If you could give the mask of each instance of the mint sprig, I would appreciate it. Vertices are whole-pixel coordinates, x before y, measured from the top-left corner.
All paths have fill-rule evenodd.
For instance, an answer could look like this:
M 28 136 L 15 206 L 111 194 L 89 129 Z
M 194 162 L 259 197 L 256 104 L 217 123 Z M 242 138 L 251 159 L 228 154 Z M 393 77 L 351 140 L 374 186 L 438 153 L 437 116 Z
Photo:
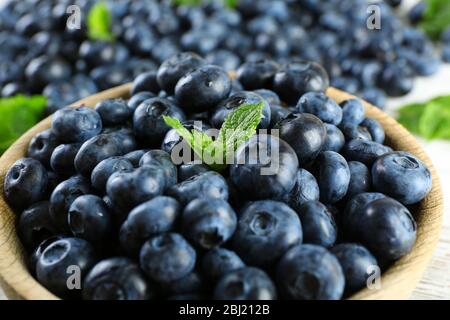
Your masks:
M 428 35 L 434 39 L 438 39 L 442 33 L 450 24 L 450 1 L 446 0 L 425 0 L 426 4 L 426 10 L 422 19 L 419 25 Z
M 94 40 L 98 40 L 110 42 L 114 40 L 114 36 L 111 31 L 112 19 L 112 15 L 105 2 L 101 1 L 94 4 L 89 11 L 87 17 L 87 23 L 88 35 L 90 39 Z
M 16 96 L 0 99 L 0 155 L 25 132 L 40 120 L 47 104 L 47 99 L 43 96 L 38 95 L 34 96 L 16 95 Z
M 228 114 L 219 132 L 217 139 L 215 140 L 207 134 L 194 129 L 190 131 L 183 126 L 179 119 L 168 116 L 163 116 L 165 123 L 172 128 L 188 143 L 191 148 L 200 158 L 206 164 L 216 171 L 220 171 L 226 168 L 226 165 L 234 155 L 234 153 L 238 147 L 256 133 L 256 130 L 263 117 L 263 102 L 255 104 L 244 104 L 232 112 Z

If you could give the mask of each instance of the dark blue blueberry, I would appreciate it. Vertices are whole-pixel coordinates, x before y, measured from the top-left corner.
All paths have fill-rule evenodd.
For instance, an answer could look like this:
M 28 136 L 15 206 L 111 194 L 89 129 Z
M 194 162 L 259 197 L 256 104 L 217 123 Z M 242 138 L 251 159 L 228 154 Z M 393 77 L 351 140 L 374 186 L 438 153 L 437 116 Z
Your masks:
M 159 167 L 152 166 L 143 166 L 132 171 L 122 172 L 116 172 L 108 179 L 106 187 L 107 194 L 115 206 L 125 214 L 137 206 L 163 193 L 166 184 L 164 174 Z
M 175 199 L 164 196 L 157 196 L 151 200 L 143 203 L 132 210 L 129 214 L 127 218 L 121 226 L 119 235 L 121 246 L 126 252 L 132 256 L 137 256 L 141 247 L 146 240 L 152 237 L 162 233 L 171 231 L 174 227 L 177 219 L 180 214 L 180 205 Z
M 99 114 L 102 120 L 103 126 L 112 126 L 125 124 L 129 120 L 131 119 L 132 111 L 128 107 L 126 101 L 122 99 L 107 99 L 109 100 L 104 100 L 100 102 L 96 105 L 95 109 Z
M 404 152 L 394 152 L 382 156 L 376 160 L 372 168 L 372 176 L 374 189 L 382 192 L 407 205 L 417 203 L 424 199 L 430 191 L 432 186 L 432 177 L 430 172 L 424 163 L 411 154 Z
M 366 287 L 369 277 L 372 276 L 378 266 L 376 258 L 364 247 L 358 244 L 352 243 L 341 243 L 332 248 L 331 251 L 337 258 L 343 270 L 345 278 L 345 293 L 348 295 Z
M 177 83 L 183 76 L 206 63 L 201 57 L 194 53 L 190 52 L 183 52 L 175 55 L 162 63 L 158 70 L 157 77 L 157 81 L 161 89 L 166 91 L 171 94 L 174 93 L 174 90 Z
M 120 64 L 126 62 L 129 58 L 129 52 L 126 46 L 125 46 L 119 42 L 109 43 L 111 42 L 85 40 L 87 41 L 82 42 L 79 48 L 79 58 L 83 59 L 87 64 L 89 66 L 93 68 L 101 65 L 105 65 Z
M 145 150 L 136 150 L 126 154 L 122 157 L 124 158 L 131 162 L 131 163 L 135 168 L 140 166 L 139 165 L 140 161 L 143 155 L 149 151 L 147 150 L 143 149 Z
M 386 104 L 386 94 L 382 90 L 375 88 L 365 88 L 361 93 L 361 97 L 365 100 L 377 107 L 381 109 L 384 109 Z
M 42 201 L 34 204 L 22 212 L 19 219 L 18 227 L 18 234 L 23 245 L 30 251 L 37 247 L 43 241 L 57 234 L 57 231 L 50 216 L 49 209 L 49 201 Z
M 351 99 L 343 102 L 339 105 L 342 107 L 343 113 L 342 124 L 345 126 L 350 125 L 357 126 L 361 124 L 364 120 L 365 118 L 365 110 L 364 106 L 360 100 L 356 99 Z
M 39 161 L 29 158 L 23 158 L 18 160 L 11 166 L 6 174 L 4 181 L 4 194 L 8 204 L 16 210 L 20 211 L 45 198 L 48 182 L 48 176 L 47 171 L 43 165 Z
M 81 176 L 74 176 L 60 183 L 53 191 L 50 198 L 50 214 L 53 220 L 55 227 L 64 232 L 68 230 L 68 214 L 70 207 L 75 199 L 83 195 L 90 194 L 92 190 L 90 185 L 89 180 Z
M 413 77 L 411 73 L 403 66 L 396 64 L 391 63 L 384 66 L 383 72 L 381 74 L 378 81 L 378 85 L 391 97 L 396 97 L 403 96 L 409 93 L 413 88 Z
M 270 267 L 290 248 L 302 242 L 302 225 L 296 212 L 284 203 L 270 200 L 251 202 L 239 215 L 238 226 L 235 234 L 233 238 L 233 248 L 246 263 L 257 266 L 266 267 Z
M 123 172 L 132 171 L 134 168 L 130 161 L 129 161 L 123 157 L 112 157 L 102 161 L 96 166 L 92 172 L 91 179 L 92 186 L 101 193 L 105 193 L 106 188 L 106 184 L 109 178 L 113 173 L 118 172 Z
M 129 27 L 124 30 L 123 37 L 124 41 L 128 48 L 131 48 L 135 54 L 142 56 L 150 56 L 152 50 L 157 42 L 157 35 L 155 31 L 151 28 L 149 28 L 148 23 L 144 21 L 134 20 L 136 21 L 133 25 Z
M 74 143 L 70 144 L 62 144 L 55 148 L 51 156 L 50 161 L 50 165 L 54 172 L 60 175 L 65 176 L 70 176 L 75 174 L 76 172 L 74 161 L 77 154 L 82 144 L 80 143 Z
M 59 57 L 41 56 L 30 61 L 25 70 L 25 75 L 30 86 L 36 91 L 40 91 L 48 84 L 52 82 L 58 82 L 63 80 L 67 80 L 71 75 L 71 68 L 67 61 Z
M 325 70 L 319 65 L 313 62 L 297 61 L 283 65 L 275 75 L 273 85 L 274 90 L 284 102 L 292 105 L 297 103 L 301 96 L 308 92 L 323 92 L 329 87 L 329 79 Z
M 31 274 L 35 277 L 36 277 L 36 266 L 39 259 L 45 249 L 52 243 L 65 237 L 63 236 L 53 236 L 44 240 L 34 249 L 29 257 L 28 264 L 29 270 Z
M 192 177 L 199 174 L 206 172 L 211 171 L 211 169 L 205 165 L 200 163 L 197 163 L 199 164 L 192 162 L 189 163 L 180 165 L 178 169 L 178 177 L 180 182 L 187 180 Z
M 235 71 L 239 66 L 241 61 L 239 57 L 240 56 L 238 56 L 232 52 L 227 50 L 220 49 L 212 52 L 208 54 L 205 58 L 205 59 L 209 64 L 216 65 L 221 67 L 226 71 Z
M 280 138 L 287 142 L 295 151 L 301 166 L 308 164 L 314 160 L 322 149 L 326 139 L 326 128 L 321 120 L 315 116 L 310 114 L 296 114 L 288 117 L 277 124 L 275 129 L 279 129 Z
M 228 200 L 229 193 L 227 183 L 223 176 L 213 171 L 201 173 L 170 187 L 167 191 L 167 194 L 175 198 L 184 205 L 197 198 L 207 198 Z
M 69 289 L 68 285 L 70 276 L 72 276 L 76 267 L 83 280 L 96 261 L 96 255 L 91 245 L 85 240 L 77 238 L 64 238 L 53 242 L 43 251 L 38 260 L 36 267 L 36 276 L 39 282 L 56 295 L 63 298 L 72 297 L 76 297 L 81 294 L 80 289 Z
M 269 60 L 260 60 L 256 61 L 245 62 L 237 69 L 236 74 L 237 79 L 243 86 L 247 90 L 252 90 L 264 88 L 270 88 L 272 84 L 275 73 L 279 70 L 279 65 L 275 61 Z
M 220 128 L 222 125 L 227 115 L 234 111 L 241 106 L 245 104 L 256 104 L 263 103 L 263 112 L 262 110 L 263 117 L 259 125 L 259 128 L 268 128 L 271 120 L 271 112 L 270 107 L 267 101 L 260 96 L 253 92 L 244 91 L 240 91 L 233 94 L 217 106 L 217 107 L 212 113 L 211 119 L 211 123 L 214 128 Z
M 298 245 L 290 249 L 282 258 L 278 265 L 277 272 L 277 284 L 282 292 L 288 299 L 305 300 L 337 300 L 341 298 L 344 290 L 345 282 L 343 271 L 336 257 L 324 248 L 316 245 L 310 245 Z
M 117 64 L 115 65 L 106 65 L 97 67 L 91 70 L 89 74 L 89 77 L 94 80 L 95 83 L 100 90 L 106 90 L 110 88 L 124 84 L 133 80 L 133 75 L 131 71 L 127 67 L 122 64 Z
M 281 101 L 279 97 L 274 91 L 267 89 L 256 89 L 258 90 L 254 90 L 253 92 L 259 95 L 268 102 L 270 106 L 275 105 L 281 105 L 282 102 Z
M 326 123 L 325 126 L 327 133 L 326 137 L 325 142 L 322 148 L 322 151 L 329 151 L 340 152 L 341 150 L 345 144 L 345 137 L 341 130 L 337 127 L 334 125 Z
M 133 86 L 131 90 L 131 95 L 134 96 L 138 93 L 143 92 L 159 93 L 160 89 L 159 85 L 157 81 L 157 71 L 149 71 L 144 73 L 143 73 L 136 77 L 133 83 Z
M 94 110 L 83 106 L 81 107 L 67 107 L 59 110 L 53 115 L 52 124 L 52 131 L 60 141 L 67 143 L 79 142 L 83 142 L 99 134 L 102 130 L 102 121 L 100 115 Z
M 287 203 L 290 207 L 299 212 L 301 205 L 309 201 L 314 201 L 319 200 L 320 196 L 320 192 L 318 184 L 316 179 L 311 173 L 304 169 L 300 168 L 297 173 L 296 182 L 293 189 L 287 194 L 282 197 L 283 201 Z
M 163 284 L 163 290 L 167 291 L 170 296 L 191 295 L 196 294 L 200 294 L 205 291 L 205 283 L 202 276 L 197 272 L 195 271 L 190 273 L 186 276 L 182 278 Z
M 372 138 L 372 140 L 378 143 L 383 144 L 385 139 L 385 133 L 384 129 L 378 121 L 374 119 L 368 118 L 366 118 L 361 124 L 362 127 L 366 128 Z
M 369 249 L 379 260 L 396 260 L 410 252 L 416 240 L 416 224 L 408 209 L 400 203 L 393 199 L 385 197 L 371 202 L 365 206 L 359 214 L 356 222 L 357 228 L 355 238 Z
M 291 110 L 287 108 L 280 105 L 272 104 L 270 104 L 270 115 L 271 113 L 270 119 L 270 123 L 269 128 L 273 128 L 280 122 L 285 119 L 290 115 L 291 111 Z
M 371 169 L 372 165 L 377 158 L 387 153 L 392 152 L 392 149 L 389 147 L 373 141 L 363 140 L 359 139 L 355 139 L 350 141 L 346 143 L 342 151 L 342 153 L 348 161 L 358 161 L 363 163 Z
M 75 199 L 71 205 L 68 214 L 68 225 L 73 235 L 86 240 L 96 247 L 101 248 L 107 247 L 113 234 L 113 219 L 109 210 L 105 202 L 100 197 L 93 195 L 84 195 Z
M 348 124 L 350 125 L 340 125 L 339 127 L 341 131 L 344 135 L 347 141 L 357 140 L 361 140 L 372 141 L 372 137 L 370 133 L 367 128 L 362 126 Z
M 142 156 L 138 165 L 143 166 L 149 165 L 157 167 L 164 173 L 166 185 L 165 187 L 166 189 L 171 186 L 176 184 L 178 179 L 178 171 L 176 166 L 172 162 L 170 154 L 162 150 L 150 150 Z
M 122 257 L 115 257 L 99 261 L 91 270 L 86 277 L 83 284 L 83 299 L 88 300 L 148 300 L 154 296 L 154 290 L 143 274 L 138 265 L 128 258 Z
M 442 57 L 443 61 L 447 63 L 450 63 L 450 44 L 446 44 L 443 48 Z
M 325 151 L 320 154 L 316 161 L 315 165 L 317 170 L 316 175 L 320 190 L 320 197 L 321 201 L 327 204 L 333 204 L 343 199 L 347 192 L 350 180 L 350 170 L 347 161 L 338 153 L 331 151 Z
M 219 281 L 216 286 L 214 292 L 214 299 L 221 300 L 275 300 L 277 297 L 276 287 L 272 281 L 266 273 L 260 269 L 252 267 L 246 267 L 225 274 Z
M 234 160 L 234 164 L 230 166 L 230 175 L 233 183 L 240 192 L 248 199 L 254 200 L 279 198 L 292 190 L 296 182 L 296 176 L 298 169 L 298 159 L 293 149 L 284 141 L 274 136 L 268 135 L 255 135 L 248 140 L 237 149 Z
M 210 249 L 221 245 L 228 241 L 236 230 L 237 220 L 236 213 L 226 200 L 218 199 L 211 199 L 206 198 L 202 199 L 196 199 L 190 202 L 185 208 L 183 212 L 182 221 L 183 234 L 193 243 L 204 249 Z
M 370 171 L 367 166 L 360 162 L 356 161 L 349 161 L 348 164 L 350 171 L 351 176 L 349 185 L 346 197 L 351 200 L 356 195 L 370 191 L 372 183 L 372 179 Z
M 142 91 L 144 92 L 139 92 L 132 96 L 128 101 L 127 105 L 132 112 L 134 113 L 134 112 L 140 104 L 146 100 L 157 97 L 156 96 L 156 95 L 151 92 L 150 92 Z
M 336 125 L 340 124 L 343 118 L 343 111 L 341 107 L 333 100 L 321 92 L 308 92 L 301 97 L 298 102 L 296 108 L 297 112 L 302 113 L 307 113 L 312 114 L 316 116 L 324 122 Z
M 196 261 L 196 252 L 192 247 L 181 235 L 174 233 L 167 233 L 149 239 L 143 246 L 140 252 L 140 266 L 141 268 L 149 278 L 157 282 L 169 282 L 181 279 L 193 271 Z
M 28 157 L 32 158 L 39 161 L 48 168 L 50 167 L 50 159 L 55 148 L 59 145 L 59 141 L 55 134 L 53 133 L 51 129 L 43 131 L 33 137 L 28 147 L 28 152 L 27 150 Z
M 229 272 L 237 270 L 246 267 L 244 263 L 241 259 L 235 252 L 222 248 L 215 248 L 210 250 L 203 256 L 201 266 L 202 266 L 202 270 L 206 276 L 215 281 L 216 281 Z
M 177 118 L 183 121 L 185 118 L 183 111 L 176 106 L 172 101 L 164 98 L 153 98 L 143 101 L 136 110 L 133 117 L 133 126 L 136 136 L 147 145 L 154 146 L 160 146 L 165 135 L 170 129 L 164 122 L 163 116 L 169 116 Z
M 299 216 L 302 223 L 303 231 L 303 242 L 306 243 L 319 245 L 328 248 L 334 245 L 337 238 L 337 226 L 333 216 L 326 206 L 318 201 L 309 201 L 301 205 L 298 211 Z
M 220 102 L 228 97 L 231 91 L 231 79 L 225 71 L 219 67 L 211 65 L 205 65 L 183 76 L 177 83 L 175 90 L 175 97 L 181 107 L 186 111 L 190 113 L 201 112 L 211 110 Z
M 356 94 L 358 92 L 359 88 L 359 82 L 355 79 L 350 77 L 338 76 L 339 77 L 334 77 L 331 82 L 332 86 L 339 89 L 352 94 Z

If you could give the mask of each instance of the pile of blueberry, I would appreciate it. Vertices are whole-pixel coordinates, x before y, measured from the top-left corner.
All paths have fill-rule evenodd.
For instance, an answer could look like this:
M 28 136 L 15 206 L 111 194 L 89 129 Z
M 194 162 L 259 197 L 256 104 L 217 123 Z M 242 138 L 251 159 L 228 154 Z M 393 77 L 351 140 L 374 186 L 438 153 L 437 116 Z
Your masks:
M 235 10 L 225 9 L 222 1 L 206 1 L 200 6 L 175 6 L 171 0 L 107 0 L 113 19 L 112 30 L 116 40 L 109 42 L 88 39 L 85 17 L 96 0 L 9 0 L 0 9 L 0 78 L 1 96 L 10 96 L 20 92 L 30 94 L 43 93 L 49 100 L 49 113 L 92 93 L 131 81 L 140 73 L 157 69 L 157 65 L 177 52 L 192 51 L 204 56 L 208 62 L 232 71 L 245 62 L 255 62 L 267 59 L 282 63 L 297 59 L 312 60 L 324 66 L 330 75 L 332 85 L 360 96 L 380 107 L 384 105 L 386 96 L 404 95 L 412 89 L 414 77 L 434 74 L 440 63 L 427 36 L 420 31 L 401 22 L 390 6 L 396 6 L 401 1 L 388 1 L 377 4 L 381 10 L 381 29 L 370 30 L 367 26 L 369 1 L 359 0 L 239 0 Z M 68 30 L 66 25 L 69 15 L 66 11 L 70 5 L 77 5 L 81 10 L 81 30 Z
M 243 64 L 238 70 L 236 79 L 231 79 L 226 70 L 210 64 L 198 55 L 186 52 L 178 54 L 163 62 L 157 71 L 144 73 L 135 79 L 130 100 L 115 99 L 99 102 L 94 110 L 83 106 L 62 108 L 54 114 L 51 128 L 36 135 L 29 144 L 27 157 L 19 160 L 9 169 L 4 182 L 4 196 L 17 214 L 19 237 L 29 253 L 29 270 L 43 286 L 62 298 L 107 299 L 147 299 L 156 298 L 179 299 L 341 299 L 365 287 L 367 279 L 410 251 L 416 240 L 416 224 L 409 209 L 428 194 L 432 184 L 430 172 L 422 162 L 409 153 L 396 151 L 383 144 L 385 136 L 382 126 L 374 119 L 366 118 L 362 103 L 355 99 L 338 104 L 324 94 L 329 84 L 327 72 L 317 63 L 300 61 L 277 65 L 272 62 Z M 278 129 L 255 134 L 236 149 L 233 162 L 225 171 L 217 172 L 204 164 L 191 162 L 174 165 L 173 149 L 186 141 L 164 123 L 163 115 L 178 118 L 186 128 L 205 132 L 209 128 L 219 128 L 227 115 L 243 104 L 264 105 L 259 129 Z M 67 280 L 74 265 L 83 277 L 81 290 L 69 290 Z M 255 148 L 267 151 L 264 158 L 248 151 Z M 269 174 L 261 174 L 267 168 L 277 168 Z

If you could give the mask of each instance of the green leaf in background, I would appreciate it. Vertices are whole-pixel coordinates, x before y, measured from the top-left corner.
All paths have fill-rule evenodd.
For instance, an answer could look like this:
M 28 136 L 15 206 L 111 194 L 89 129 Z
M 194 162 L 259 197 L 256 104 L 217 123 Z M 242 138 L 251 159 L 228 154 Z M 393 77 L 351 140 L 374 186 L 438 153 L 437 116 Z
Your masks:
M 42 96 L 30 96 L 18 95 L 13 97 L 5 98 L 0 98 L 0 154 L 2 153 L 26 131 L 39 121 L 42 116 L 48 100 Z
M 398 121 L 408 129 L 408 130 L 429 140 L 440 139 L 450 139 L 450 96 L 443 96 L 430 100 L 429 102 L 406 105 L 399 110 L 399 116 Z
M 262 102 L 257 104 L 244 104 L 227 116 L 220 130 L 217 140 L 214 141 L 211 137 L 204 133 L 196 130 L 187 130 L 178 119 L 167 116 L 163 117 L 166 124 L 177 132 L 189 145 L 194 152 L 208 165 L 214 170 L 221 171 L 226 168 L 227 161 L 233 156 L 236 149 L 244 142 L 256 133 L 256 130 L 263 116 L 262 114 L 263 106 Z
M 105 2 L 101 1 L 93 5 L 89 11 L 87 17 L 87 22 L 88 34 L 91 39 L 96 40 L 107 41 L 109 42 L 114 40 L 114 36 L 111 31 L 112 16 Z
M 175 5 L 179 5 L 179 6 L 183 5 L 190 6 L 196 6 L 200 5 L 204 2 L 206 2 L 209 0 L 172 0 L 172 1 Z M 237 5 L 239 0 L 222 0 L 224 4 L 227 8 L 232 9 L 236 7 Z
M 450 24 L 450 0 L 425 0 L 427 7 L 421 22 L 420 23 L 420 27 L 431 37 L 437 41 L 442 33 Z

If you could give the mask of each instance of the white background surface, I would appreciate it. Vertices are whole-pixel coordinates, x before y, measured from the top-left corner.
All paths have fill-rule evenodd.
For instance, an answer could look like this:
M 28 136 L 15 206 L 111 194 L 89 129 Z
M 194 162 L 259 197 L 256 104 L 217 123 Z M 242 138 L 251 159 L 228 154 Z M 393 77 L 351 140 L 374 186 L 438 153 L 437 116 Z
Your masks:
M 450 142 L 440 141 L 427 142 L 419 139 L 432 160 L 437 169 L 443 187 L 446 207 L 445 210 L 444 227 L 441 235 L 441 239 L 433 258 L 421 282 L 416 289 L 411 297 L 413 299 L 450 299 L 450 210 L 449 206 L 450 200 Z M 439 73 L 432 77 L 426 78 L 417 78 L 415 85 L 415 89 L 407 96 L 397 99 L 389 99 L 386 112 L 395 117 L 397 108 L 405 103 L 425 101 L 439 95 L 450 95 L 450 65 L 445 65 L 440 69 Z M 411 6 L 417 0 L 405 0 L 405 7 Z M 0 288 L 0 299 L 4 299 L 3 293 Z

